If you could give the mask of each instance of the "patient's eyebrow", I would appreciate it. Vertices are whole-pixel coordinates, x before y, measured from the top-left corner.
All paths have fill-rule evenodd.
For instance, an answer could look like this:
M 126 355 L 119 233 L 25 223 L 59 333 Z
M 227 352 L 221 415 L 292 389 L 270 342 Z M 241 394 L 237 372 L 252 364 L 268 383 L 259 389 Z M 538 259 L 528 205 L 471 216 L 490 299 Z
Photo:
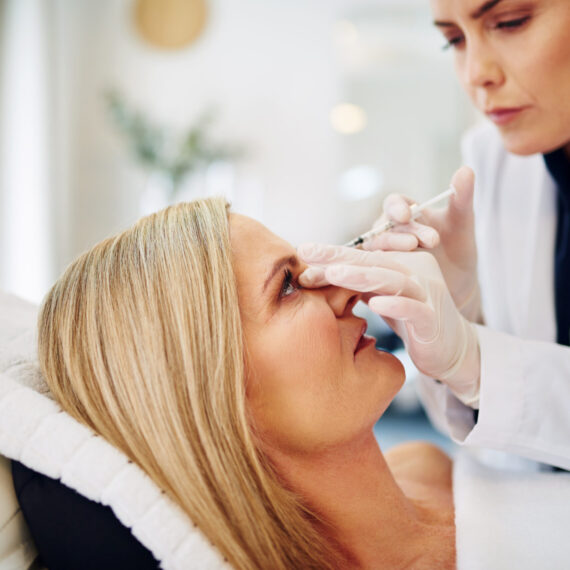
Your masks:
M 482 17 L 486 13 L 492 9 L 503 0 L 489 0 L 484 2 L 480 7 L 474 10 L 470 14 L 470 19 L 476 20 Z M 439 21 L 434 21 L 434 25 L 438 27 L 447 27 L 454 26 L 453 22 Z
M 299 261 L 296 255 L 293 254 L 289 256 L 285 256 L 276 260 L 271 269 L 264 283 L 263 287 L 263 291 L 265 291 L 270 282 L 280 270 L 284 267 L 288 265 L 295 267 L 299 265 Z

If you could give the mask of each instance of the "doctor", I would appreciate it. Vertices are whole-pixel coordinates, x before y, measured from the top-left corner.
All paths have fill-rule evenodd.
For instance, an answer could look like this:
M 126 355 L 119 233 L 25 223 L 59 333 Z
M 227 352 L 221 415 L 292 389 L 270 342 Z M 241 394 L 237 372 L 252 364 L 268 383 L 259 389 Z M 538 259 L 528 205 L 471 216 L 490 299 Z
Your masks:
M 469 168 L 459 170 L 452 181 L 458 190 L 446 209 L 427 211 L 415 222 L 410 220 L 410 199 L 392 194 L 384 202 L 384 216 L 400 225 L 367 245 L 370 252 L 309 245 L 299 248 L 304 260 L 317 265 L 302 278 L 307 287 L 331 283 L 370 292 L 369 306 L 388 321 L 403 339 L 416 366 L 429 377 L 422 380 L 421 393 L 431 419 L 461 444 L 496 448 L 570 470 L 570 174 L 570 1 L 558 0 L 431 0 L 435 24 L 454 53 L 456 74 L 476 107 L 493 123 L 466 135 L 463 155 L 477 176 L 473 214 L 473 179 Z M 422 253 L 383 252 L 378 249 L 406 250 L 418 247 L 431 249 L 440 267 Z M 421 293 L 409 285 L 419 281 Z M 480 410 L 476 422 L 471 408 Z

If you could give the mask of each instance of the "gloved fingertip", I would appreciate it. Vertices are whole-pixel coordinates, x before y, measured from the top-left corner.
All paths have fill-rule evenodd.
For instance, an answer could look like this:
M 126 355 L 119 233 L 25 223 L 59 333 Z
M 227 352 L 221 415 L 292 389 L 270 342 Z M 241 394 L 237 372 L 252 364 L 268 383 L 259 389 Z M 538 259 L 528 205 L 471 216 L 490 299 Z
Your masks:
M 417 237 L 411 234 L 403 234 L 401 240 L 399 249 L 402 251 L 410 251 L 414 250 L 418 247 L 419 243 Z
M 370 309 L 376 313 L 379 308 L 379 304 L 378 306 L 377 299 L 380 298 L 376 296 L 369 299 L 367 304 Z
M 406 223 L 410 220 L 411 214 L 410 208 L 408 204 L 406 204 L 404 200 L 392 203 L 388 208 L 387 213 L 388 217 L 399 223 Z
M 371 297 L 368 302 L 368 304 L 369 308 L 375 311 L 385 308 L 386 304 L 386 298 L 378 295 L 378 296 Z
M 423 247 L 430 248 L 436 247 L 440 241 L 438 232 L 432 228 L 428 227 L 424 227 L 419 232 L 419 238 Z
M 298 280 L 300 285 L 304 287 L 312 287 L 319 286 L 324 281 L 325 277 L 325 273 L 323 268 L 317 267 L 310 267 L 298 276 Z
M 383 317 L 390 313 L 393 306 L 394 302 L 392 297 L 382 296 L 376 296 L 369 299 L 367 304 L 370 310 L 380 316 Z
M 473 170 L 466 166 L 463 166 L 456 171 L 451 180 L 451 184 L 456 190 L 456 192 L 452 204 L 459 210 L 471 210 L 473 197 L 474 181 L 475 176 Z

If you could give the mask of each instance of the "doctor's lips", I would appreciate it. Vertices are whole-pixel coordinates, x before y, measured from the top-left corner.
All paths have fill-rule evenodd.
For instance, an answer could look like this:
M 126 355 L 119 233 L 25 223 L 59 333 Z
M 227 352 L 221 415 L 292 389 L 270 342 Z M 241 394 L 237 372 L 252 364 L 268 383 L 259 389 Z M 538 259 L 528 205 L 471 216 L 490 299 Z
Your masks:
M 518 117 L 524 110 L 529 108 L 525 106 L 526 107 L 502 108 L 498 107 L 487 110 L 485 110 L 485 114 L 497 125 L 504 125 L 512 121 Z
M 371 337 L 365 335 L 366 330 L 367 326 L 366 323 L 363 323 L 356 340 L 356 344 L 354 350 L 354 356 L 361 350 L 371 345 L 371 344 L 375 344 L 375 339 Z

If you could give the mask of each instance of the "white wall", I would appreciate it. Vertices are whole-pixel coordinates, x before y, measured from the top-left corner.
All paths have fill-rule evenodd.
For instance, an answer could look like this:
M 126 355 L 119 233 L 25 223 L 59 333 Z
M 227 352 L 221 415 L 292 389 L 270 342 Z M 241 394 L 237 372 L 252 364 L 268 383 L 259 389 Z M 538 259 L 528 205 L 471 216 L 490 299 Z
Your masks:
M 161 51 L 148 46 L 139 39 L 131 23 L 130 2 L 103 0 L 96 3 L 83 0 L 82 5 L 81 65 L 77 66 L 75 79 L 76 119 L 74 139 L 72 229 L 73 248 L 77 251 L 136 217 L 136 193 L 144 184 L 144 177 L 128 158 L 121 140 L 107 118 L 101 96 L 106 87 L 116 87 L 134 104 L 165 124 L 180 128 L 190 124 L 212 102 L 219 107 L 220 116 L 216 129 L 218 137 L 242 144 L 248 151 L 248 158 L 240 166 L 241 178 L 262 185 L 264 192 L 263 218 L 279 233 L 304 239 L 313 236 L 332 237 L 327 222 L 335 208 L 326 198 L 335 182 L 335 160 L 339 140 L 331 132 L 328 120 L 329 109 L 338 99 L 338 78 L 330 32 L 334 17 L 334 2 L 315 2 L 271 0 L 219 0 L 212 3 L 209 26 L 195 45 L 181 52 Z M 320 213 L 306 207 L 319 202 Z
M 52 174 L 49 137 L 52 121 L 48 97 L 49 85 L 46 48 L 49 44 L 47 27 L 48 7 L 33 0 L 22 0 L 1 5 L 0 70 L 4 79 L 0 84 L 0 269 L 10 268 L 0 272 L 0 288 L 14 291 L 27 298 L 38 298 L 48 284 L 49 275 L 53 262 L 53 246 L 49 224 L 50 210 L 49 194 Z
M 338 176 L 347 168 L 365 161 L 389 175 L 383 193 L 394 190 L 432 194 L 458 160 L 457 139 L 467 121 L 449 70 L 442 92 L 453 102 L 437 107 L 431 94 L 420 106 L 408 101 L 414 113 L 402 109 L 398 82 L 390 74 L 395 69 L 379 57 L 393 39 L 385 25 L 385 10 L 410 5 L 419 7 L 423 24 L 430 26 L 423 0 L 208 0 L 211 11 L 207 29 L 194 45 L 180 51 L 162 51 L 143 43 L 133 26 L 131 0 L 25 0 L 49 2 L 52 9 L 53 134 L 55 183 L 52 187 L 54 260 L 50 276 L 58 274 L 66 263 L 84 249 L 139 217 L 139 198 L 148 178 L 127 153 L 123 140 L 109 120 L 102 95 L 110 87 L 119 89 L 133 104 L 161 123 L 180 129 L 189 126 L 205 108 L 215 103 L 221 113 L 215 130 L 218 138 L 244 145 L 248 150 L 248 158 L 238 164 L 235 180 L 238 197 L 252 188 L 263 190 L 263 206 L 255 212 L 273 230 L 295 244 L 307 240 L 340 241 L 365 228 L 380 210 L 381 194 L 359 202 L 346 203 L 337 195 Z M 331 129 L 328 113 L 337 102 L 353 99 L 368 109 L 370 127 L 358 135 L 342 136 Z M 358 45 L 363 53 L 354 57 L 339 40 L 337 22 L 348 17 L 366 32 Z M 411 51 L 436 49 L 419 35 Z M 442 77 L 442 61 L 432 61 L 437 77 Z M 403 65 L 405 85 L 415 68 Z M 393 159 L 392 149 L 402 149 L 401 159 Z M 410 179 L 410 170 L 416 171 L 416 178 Z M 402 55 L 400 44 L 394 53 Z
M 311 239 L 334 240 L 343 239 L 342 216 L 348 206 L 340 201 L 335 192 L 339 173 L 351 163 L 347 158 L 355 144 L 362 147 L 354 135 L 350 141 L 330 129 L 329 112 L 334 104 L 353 95 L 335 38 L 335 23 L 347 14 L 358 13 L 358 6 L 373 5 L 375 9 L 390 2 L 357 2 L 353 0 L 211 0 L 210 22 L 204 34 L 193 47 L 177 52 L 160 51 L 143 43 L 132 26 L 131 2 L 113 0 L 81 1 L 82 59 L 76 77 L 77 114 L 73 170 L 72 243 L 77 251 L 136 217 L 136 193 L 145 183 L 140 171 L 129 162 L 121 142 L 105 114 L 100 95 L 109 86 L 117 87 L 135 104 L 160 121 L 177 128 L 189 125 L 204 108 L 215 102 L 220 109 L 219 136 L 244 144 L 250 157 L 239 166 L 239 181 L 261 185 L 264 192 L 262 218 L 274 231 L 295 242 Z M 420 137 L 421 117 L 417 109 L 401 118 L 406 119 L 384 131 L 383 143 L 392 146 L 399 141 L 388 140 L 394 130 L 402 133 L 401 147 Z M 395 105 L 404 94 L 392 93 L 381 102 L 385 114 L 406 113 Z M 430 101 L 426 101 L 421 113 L 429 112 Z M 370 135 L 363 140 L 380 146 Z M 448 121 L 460 123 L 453 115 Z M 403 181 L 408 169 L 402 168 Z M 398 189 L 407 190 L 404 182 Z

